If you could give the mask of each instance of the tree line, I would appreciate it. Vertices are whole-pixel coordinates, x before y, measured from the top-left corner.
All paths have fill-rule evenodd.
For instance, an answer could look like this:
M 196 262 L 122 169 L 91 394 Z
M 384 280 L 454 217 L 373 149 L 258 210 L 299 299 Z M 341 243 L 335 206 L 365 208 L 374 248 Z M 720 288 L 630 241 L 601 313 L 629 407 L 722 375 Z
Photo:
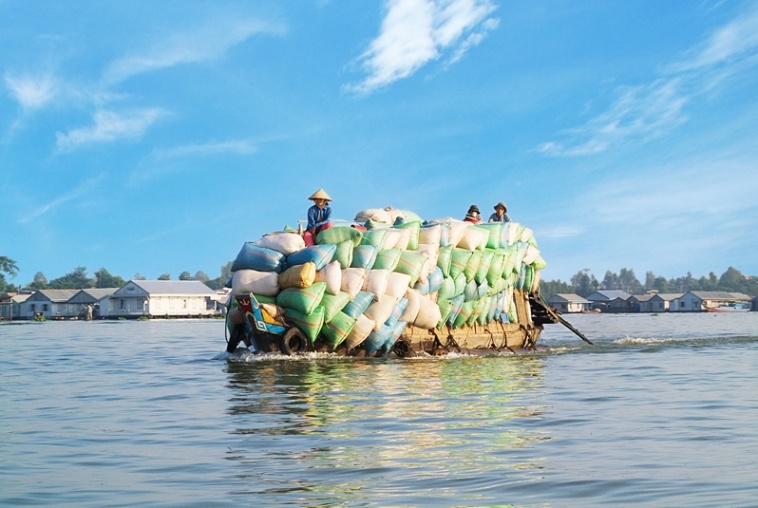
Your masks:
M 753 296 L 758 295 L 758 278 L 753 276 L 747 276 L 735 268 L 729 267 L 721 276 L 717 276 L 714 272 L 710 272 L 708 276 L 695 277 L 689 272 L 684 276 L 668 279 L 662 276 L 656 275 L 651 271 L 646 272 L 644 283 L 640 282 L 632 269 L 622 268 L 618 273 L 608 270 L 602 280 L 598 280 L 588 269 L 581 270 L 571 277 L 569 283 L 559 280 L 544 280 L 540 282 L 540 294 L 546 300 L 557 293 L 574 293 L 580 296 L 585 297 L 599 290 L 623 290 L 630 294 L 643 294 L 649 291 L 656 291 L 660 293 L 685 293 L 689 291 L 715 291 L 738 292 Z
M 684 276 L 669 279 L 656 275 L 651 271 L 646 272 L 644 283 L 640 282 L 632 269 L 622 268 L 618 273 L 608 270 L 601 281 L 588 269 L 579 270 L 567 283 L 560 280 L 541 280 L 540 285 L 540 294 L 545 300 L 558 293 L 573 293 L 585 297 L 599 290 L 623 290 L 630 294 L 643 294 L 649 291 L 657 291 L 661 293 L 685 293 L 689 291 L 717 291 L 738 292 L 753 296 L 758 295 L 758 277 L 748 276 L 730 266 L 720 277 L 711 271 L 708 276 L 696 278 L 689 272 Z M 117 275 L 113 275 L 104 267 L 94 272 L 94 277 L 88 276 L 86 267 L 80 266 L 69 273 L 49 281 L 42 272 L 36 272 L 33 282 L 23 285 L 23 290 L 58 289 L 115 288 L 123 286 L 128 281 Z M 194 275 L 187 271 L 180 272 L 177 280 L 200 280 L 212 289 L 221 289 L 230 280 L 233 260 L 220 267 L 220 275 L 212 280 L 203 270 L 196 271 Z M 8 283 L 6 276 L 13 278 L 18 272 L 18 267 L 15 261 L 5 256 L 0 256 L 0 292 L 18 292 L 22 287 Z M 158 276 L 158 280 L 172 280 L 169 272 Z M 138 273 L 132 279 L 138 280 L 146 278 Z
M 8 281 L 6 277 L 14 278 L 18 272 L 18 267 L 15 261 L 5 256 L 0 256 L 0 293 L 10 292 L 33 291 L 44 289 L 77 289 L 100 288 L 119 288 L 129 282 L 120 276 L 111 274 L 106 268 L 100 268 L 90 278 L 86 267 L 82 266 L 76 267 L 73 271 L 62 276 L 50 280 L 41 272 L 37 272 L 30 283 L 14 285 Z M 212 279 L 202 270 L 196 271 L 194 275 L 187 271 L 181 272 L 178 276 L 178 280 L 198 280 L 204 283 L 211 289 L 220 289 L 231 279 L 231 267 L 234 262 L 230 261 L 221 267 L 219 277 Z M 165 273 L 156 278 L 160 280 L 171 280 L 171 274 Z M 145 280 L 145 277 L 138 273 L 131 280 Z

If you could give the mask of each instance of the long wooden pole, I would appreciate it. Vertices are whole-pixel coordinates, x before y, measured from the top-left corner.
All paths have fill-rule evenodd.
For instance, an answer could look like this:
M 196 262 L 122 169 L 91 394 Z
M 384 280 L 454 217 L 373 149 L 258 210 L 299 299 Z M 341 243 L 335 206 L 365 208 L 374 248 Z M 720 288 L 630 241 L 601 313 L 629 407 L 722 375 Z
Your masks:
M 543 301 L 543 306 L 552 316 L 587 343 L 593 346 L 593 342 L 589 340 L 586 336 L 577 329 L 551 308 L 547 303 Z

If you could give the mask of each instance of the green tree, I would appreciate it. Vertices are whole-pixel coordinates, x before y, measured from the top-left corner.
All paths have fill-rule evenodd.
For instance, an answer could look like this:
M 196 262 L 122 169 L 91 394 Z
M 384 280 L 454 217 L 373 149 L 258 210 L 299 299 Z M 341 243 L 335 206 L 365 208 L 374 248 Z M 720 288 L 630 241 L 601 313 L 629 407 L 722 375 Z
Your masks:
M 125 285 L 126 281 L 122 277 L 110 274 L 108 270 L 104 268 L 102 268 L 95 272 L 95 287 L 100 288 L 119 288 Z
M 599 284 L 595 276 L 590 274 L 590 270 L 586 268 L 576 273 L 570 280 L 575 289 L 575 293 L 581 296 L 586 297 L 598 290 Z
M 13 279 L 18 273 L 18 268 L 16 262 L 10 258 L 5 256 L 0 256 L 0 292 L 10 291 L 14 291 L 16 287 L 7 283 L 5 276 L 6 275 Z
M 218 278 L 206 281 L 206 285 L 210 288 L 216 290 L 223 288 L 232 277 L 231 267 L 233 266 L 233 261 L 230 261 L 224 265 L 220 269 L 220 275 Z
M 171 277 L 169 273 L 165 273 L 161 275 L 160 275 L 157 280 L 171 280 Z
M 194 280 L 197 280 L 205 283 L 206 282 L 210 280 L 210 278 L 207 274 L 207 273 L 201 270 L 198 270 L 194 276 Z
M 47 288 L 49 283 L 46 277 L 43 272 L 38 271 L 35 275 L 32 283 L 28 284 L 28 288 L 34 291 Z
M 63 276 L 49 282 L 48 288 L 53 289 L 82 289 L 94 287 L 95 281 L 87 276 L 87 267 L 79 266 L 71 272 Z
M 179 280 L 185 281 L 189 280 L 193 280 L 192 276 L 189 271 L 184 271 L 179 274 Z

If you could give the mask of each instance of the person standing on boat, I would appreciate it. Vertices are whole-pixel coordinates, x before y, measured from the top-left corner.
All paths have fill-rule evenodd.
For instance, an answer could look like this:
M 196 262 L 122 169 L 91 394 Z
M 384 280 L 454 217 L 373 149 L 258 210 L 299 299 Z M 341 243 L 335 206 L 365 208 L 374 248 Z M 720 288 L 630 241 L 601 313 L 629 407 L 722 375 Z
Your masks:
M 463 220 L 472 223 L 477 224 L 481 222 L 481 218 L 480 211 L 476 204 L 470 206 Z
M 498 202 L 494 207 L 495 213 L 491 214 L 488 220 L 489 223 L 498 222 L 510 222 L 510 218 L 507 213 L 507 209 L 505 204 L 502 202 Z
M 306 230 L 303 237 L 307 245 L 314 245 L 317 236 L 320 231 L 331 227 L 330 216 L 331 218 L 331 208 L 328 203 L 333 199 L 321 187 L 308 198 L 315 203 L 308 209 L 307 216 L 308 220 Z

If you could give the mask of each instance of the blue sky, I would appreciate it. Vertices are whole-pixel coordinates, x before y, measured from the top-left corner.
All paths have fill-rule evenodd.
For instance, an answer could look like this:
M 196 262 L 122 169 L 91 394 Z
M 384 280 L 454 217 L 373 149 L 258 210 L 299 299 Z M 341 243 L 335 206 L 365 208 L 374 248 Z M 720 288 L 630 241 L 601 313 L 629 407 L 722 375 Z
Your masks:
M 665 276 L 720 274 L 730 266 L 758 276 L 758 1 L 687 0 L 657 1 L 490 0 L 300 1 L 78 1 L 0 0 L 0 254 L 16 260 L 20 273 L 9 282 L 24 284 L 41 271 L 51 280 L 84 265 L 91 275 L 102 267 L 127 279 L 202 270 L 214 278 L 245 242 L 305 218 L 309 195 L 321 186 L 333 197 L 334 216 L 350 221 L 360 209 L 390 206 L 413 210 L 424 218 L 461 217 L 472 202 L 488 212 L 497 201 L 506 201 L 512 219 L 533 229 L 547 266 L 542 278 L 565 280 L 586 267 L 601 280 L 606 270 L 633 269 L 641 281 L 647 270 Z

